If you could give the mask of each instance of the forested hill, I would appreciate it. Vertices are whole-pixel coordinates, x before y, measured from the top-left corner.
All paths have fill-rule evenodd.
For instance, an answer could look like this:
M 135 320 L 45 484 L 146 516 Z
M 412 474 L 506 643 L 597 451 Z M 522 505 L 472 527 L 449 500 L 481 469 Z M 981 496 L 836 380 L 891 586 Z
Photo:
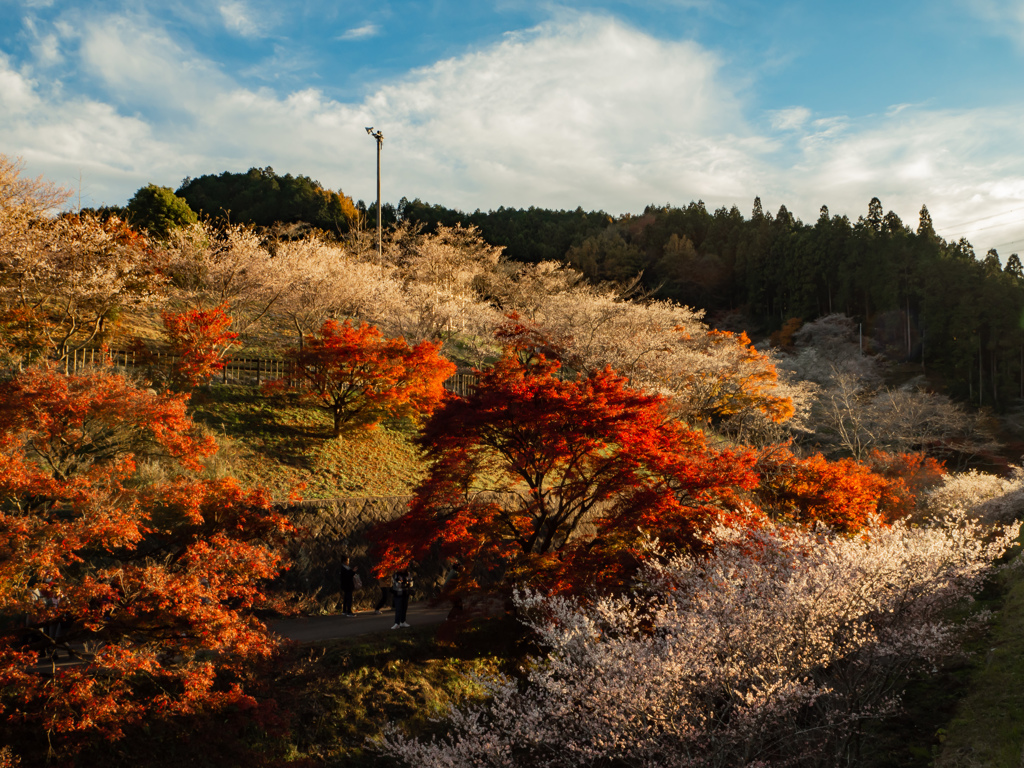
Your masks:
M 707 310 L 711 323 L 727 327 L 729 314 L 737 312 L 764 331 L 783 331 L 775 337 L 785 343 L 785 328 L 791 317 L 807 321 L 832 313 L 844 313 L 863 323 L 865 338 L 891 356 L 921 364 L 925 369 L 942 374 L 950 393 L 978 404 L 1003 408 L 1024 395 L 1024 272 L 1017 254 L 1009 255 L 1004 268 L 994 250 L 979 260 L 966 239 L 949 244 L 936 234 L 926 206 L 913 229 L 873 198 L 866 214 L 853 223 L 845 216 L 831 216 L 824 206 L 813 225 L 798 221 L 783 205 L 775 215 L 763 211 L 758 198 L 748 219 L 735 206 L 709 212 L 701 201 L 682 207 L 648 207 L 642 215 L 613 218 L 602 212 L 504 209 L 468 214 L 419 201 L 402 200 L 397 213 L 403 219 L 434 225 L 474 224 L 489 243 L 504 246 L 508 258 L 530 262 L 565 259 L 596 281 L 629 279 L 642 271 L 644 284 L 657 295 Z
M 475 225 L 489 245 L 503 246 L 506 258 L 522 262 L 567 261 L 595 282 L 632 280 L 639 273 L 650 295 L 706 310 L 708 322 L 724 330 L 744 329 L 774 336 L 785 345 L 790 330 L 824 315 L 841 312 L 861 324 L 866 345 L 894 359 L 917 363 L 930 374 L 939 374 L 949 394 L 959 399 L 1002 410 L 1024 399 L 1024 270 L 1016 253 L 1002 261 L 994 250 L 979 259 L 966 239 L 948 243 L 937 235 L 925 206 L 915 227 L 907 226 L 875 197 L 855 223 L 845 216 L 831 216 L 824 206 L 814 224 L 804 224 L 782 206 L 773 217 L 756 198 L 749 219 L 734 206 L 709 212 L 700 200 L 684 207 L 650 206 L 641 214 L 614 217 L 602 211 L 501 208 L 470 213 L 403 198 L 397 207 L 385 204 L 382 214 L 385 227 L 401 221 L 422 223 L 429 231 L 440 225 Z M 246 173 L 186 179 L 178 193 L 191 208 L 216 217 L 229 210 L 231 221 L 267 226 L 277 222 L 303 222 L 339 235 L 350 225 L 375 221 L 376 212 L 305 177 L 279 176 L 270 168 L 253 169 Z M 151 212 L 136 211 L 135 220 L 153 229 Z M 135 199 L 129 208 L 152 208 Z
M 265 168 L 252 168 L 246 173 L 231 173 L 226 171 L 218 175 L 204 175 L 197 178 L 185 178 L 175 194 L 184 200 L 193 211 L 215 217 L 226 216 L 232 221 L 249 223 L 266 227 L 279 223 L 302 222 L 329 232 L 344 233 L 356 222 L 358 214 L 351 199 L 340 190 L 336 192 L 324 188 L 320 183 L 305 176 L 279 175 L 269 166 Z

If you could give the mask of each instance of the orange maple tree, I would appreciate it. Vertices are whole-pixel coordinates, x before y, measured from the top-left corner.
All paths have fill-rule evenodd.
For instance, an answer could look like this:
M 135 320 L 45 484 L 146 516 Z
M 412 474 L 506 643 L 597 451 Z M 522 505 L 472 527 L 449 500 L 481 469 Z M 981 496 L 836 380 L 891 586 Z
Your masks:
M 69 376 L 47 367 L 29 369 L 0 386 L 0 740 L 68 755 L 99 737 L 118 739 L 128 728 L 155 719 L 213 711 L 230 704 L 259 713 L 264 705 L 245 693 L 240 681 L 249 662 L 270 655 L 276 643 L 250 610 L 262 603 L 264 581 L 277 575 L 281 562 L 275 546 L 290 528 L 263 490 L 243 490 L 233 479 L 207 480 L 198 476 L 199 460 L 216 450 L 212 441 L 198 432 L 185 412 L 186 396 L 154 393 L 135 387 L 126 377 L 108 370 Z M 163 460 L 168 479 L 146 484 L 137 470 L 140 458 Z M 70 656 L 72 663 L 56 666 L 57 654 Z
M 756 350 L 746 333 L 710 330 L 703 337 L 693 340 L 699 350 L 712 359 L 718 354 L 729 363 L 683 373 L 681 377 L 692 400 L 695 411 L 714 420 L 736 415 L 746 410 L 758 410 L 775 423 L 782 422 L 794 416 L 794 407 L 791 399 L 772 393 L 778 382 L 778 371 L 768 356 Z M 686 336 L 686 331 L 680 327 L 679 332 Z
M 938 481 L 941 471 L 937 463 L 922 456 L 905 454 L 895 455 L 876 453 L 871 465 L 848 458 L 829 461 L 820 454 L 801 458 L 784 445 L 763 450 L 758 459 L 757 470 L 760 478 L 757 493 L 762 508 L 772 516 L 805 525 L 823 523 L 834 529 L 849 532 L 859 530 L 875 517 L 888 523 L 912 513 L 918 492 Z
M 170 342 L 171 352 L 177 359 L 174 365 L 173 376 L 178 383 L 192 388 L 207 381 L 224 367 L 224 355 L 233 346 L 238 345 L 238 334 L 229 330 L 233 320 L 226 312 L 226 303 L 211 309 L 194 309 L 179 313 L 165 311 L 160 314 Z
M 415 417 L 432 412 L 445 397 L 444 382 L 457 368 L 438 354 L 439 346 L 426 341 L 411 347 L 401 338 L 386 339 L 377 327 L 364 323 L 356 327 L 348 320 L 341 324 L 328 319 L 316 335 L 307 336 L 302 349 L 288 351 L 297 375 L 304 382 L 306 394 L 333 415 L 333 437 L 338 437 L 345 431 L 372 428 L 387 418 Z
M 531 583 L 552 590 L 578 590 L 593 586 L 605 588 L 621 583 L 638 565 L 636 546 L 648 531 L 668 546 L 699 550 L 709 529 L 719 521 L 743 516 L 739 492 L 756 486 L 753 453 L 715 450 L 706 445 L 703 435 L 667 417 L 664 398 L 626 387 L 626 379 L 607 369 L 569 381 L 558 378 L 559 364 L 540 355 L 525 365 L 511 349 L 493 367 L 480 373 L 476 390 L 469 398 L 451 398 L 427 421 L 419 441 L 430 463 L 429 474 L 416 491 L 407 516 L 375 529 L 382 573 L 434 554 L 462 560 L 485 579 Z M 462 580 L 461 590 L 478 586 L 469 578 Z

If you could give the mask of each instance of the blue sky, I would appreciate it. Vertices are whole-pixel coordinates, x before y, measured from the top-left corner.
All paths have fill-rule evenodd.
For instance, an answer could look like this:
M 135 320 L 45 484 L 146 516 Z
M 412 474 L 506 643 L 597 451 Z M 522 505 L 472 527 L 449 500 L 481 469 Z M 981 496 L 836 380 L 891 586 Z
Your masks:
M 734 205 L 748 215 L 755 194 L 774 212 L 782 203 L 806 222 L 816 219 L 820 205 L 856 219 L 874 195 L 914 227 L 922 203 L 928 205 L 940 235 L 969 238 L 980 254 L 995 246 L 1003 257 L 1024 247 L 1024 0 L 948 0 L 840 3 L 743 0 L 612 0 L 566 4 L 518 0 L 355 3 L 348 0 L 241 0 L 158 2 L 147 0 L 0 0 L 0 153 L 22 157 L 28 171 L 80 190 L 82 205 L 122 203 L 147 182 L 176 188 L 184 177 L 270 165 L 280 173 L 303 174 L 367 202 L 375 195 L 375 145 L 363 128 L 372 124 L 384 132 L 383 198 L 394 203 L 403 196 L 470 210 L 500 206 L 602 209 L 612 214 L 639 212 L 649 203 Z

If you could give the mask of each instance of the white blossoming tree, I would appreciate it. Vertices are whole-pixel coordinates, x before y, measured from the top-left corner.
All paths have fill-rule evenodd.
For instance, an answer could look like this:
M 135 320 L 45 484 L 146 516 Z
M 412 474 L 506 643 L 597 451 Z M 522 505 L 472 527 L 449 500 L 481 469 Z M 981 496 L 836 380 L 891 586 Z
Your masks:
M 890 713 L 898 706 L 897 685 L 907 671 L 951 652 L 958 630 L 946 617 L 945 609 L 971 596 L 1018 533 L 1017 524 L 994 532 L 958 513 L 930 526 L 873 526 L 855 538 L 770 527 L 757 531 L 718 530 L 714 554 L 705 560 L 679 556 L 660 563 L 651 559 L 632 595 L 585 604 L 533 594 L 518 595 L 516 605 L 547 651 L 520 680 L 501 677 L 487 681 L 488 703 L 451 711 L 447 738 L 424 742 L 391 729 L 380 745 L 384 752 L 416 768 L 606 766 L 701 767 L 846 764 L 863 721 Z

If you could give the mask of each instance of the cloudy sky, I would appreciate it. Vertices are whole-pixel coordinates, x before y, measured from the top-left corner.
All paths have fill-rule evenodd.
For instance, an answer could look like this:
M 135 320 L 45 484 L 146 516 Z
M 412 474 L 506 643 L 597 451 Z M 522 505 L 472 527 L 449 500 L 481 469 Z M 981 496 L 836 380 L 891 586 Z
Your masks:
M 147 182 L 177 188 L 184 177 L 261 167 L 308 176 L 367 202 L 375 196 L 375 146 L 364 126 L 383 130 L 383 197 L 390 202 L 406 196 L 467 210 L 500 206 L 602 209 L 613 214 L 641 212 L 647 203 L 681 205 L 702 198 L 709 208 L 736 204 L 748 216 L 756 194 L 772 212 L 782 205 L 812 223 L 822 205 L 856 219 L 874 195 L 914 227 L 922 204 L 927 204 L 942 236 L 969 238 L 980 254 L 995 246 L 1004 258 L 1024 244 L 1024 0 L 861 0 L 857 3 L 792 0 L 601 0 L 563 4 L 525 0 L 358 2 L 350 0 L 180 0 L 0 0 L 0 153 L 23 157 L 27 171 L 80 190 L 82 205 L 121 204 Z

